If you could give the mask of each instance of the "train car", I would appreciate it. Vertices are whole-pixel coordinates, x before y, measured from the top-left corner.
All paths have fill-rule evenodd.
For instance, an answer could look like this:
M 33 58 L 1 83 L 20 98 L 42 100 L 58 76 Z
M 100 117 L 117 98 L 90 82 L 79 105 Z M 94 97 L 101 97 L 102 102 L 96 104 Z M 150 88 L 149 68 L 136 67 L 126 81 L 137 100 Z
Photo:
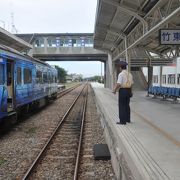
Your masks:
M 163 67 L 158 66 L 154 66 L 153 69 L 153 74 L 152 85 L 155 86 L 161 87 L 176 88 L 180 88 L 180 58 L 176 58 L 178 59 L 174 62 L 176 63 L 171 64 L 168 66 L 161 66 Z M 148 70 L 147 68 L 143 68 L 143 71 L 146 78 L 148 79 Z
M 174 102 L 177 102 L 177 100 L 180 100 L 180 58 L 177 58 L 177 59 L 174 63 L 169 65 L 170 66 L 161 66 L 163 67 L 158 66 L 154 66 L 153 69 L 153 73 L 152 86 L 149 88 L 148 93 L 154 95 L 155 97 L 158 96 L 162 97 L 165 99 L 173 99 Z M 147 73 L 147 68 L 143 68 L 144 75 L 147 77 L 148 71 Z
M 57 70 L 46 63 L 40 61 L 31 57 L 22 54 L 16 51 L 5 46 L 0 45 L 0 121 L 5 117 L 15 115 L 20 111 L 28 112 L 30 108 L 35 108 L 44 106 L 50 99 L 56 99 L 58 90 L 57 79 Z

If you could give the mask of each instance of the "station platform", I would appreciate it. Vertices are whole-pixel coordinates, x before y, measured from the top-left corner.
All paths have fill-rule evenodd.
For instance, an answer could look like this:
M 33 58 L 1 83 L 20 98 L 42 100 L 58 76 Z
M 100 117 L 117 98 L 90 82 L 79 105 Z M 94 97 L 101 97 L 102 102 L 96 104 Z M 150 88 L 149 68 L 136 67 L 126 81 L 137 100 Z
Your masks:
M 152 97 L 146 97 L 146 92 L 134 92 L 134 96 L 131 100 L 131 111 L 132 109 L 131 117 L 132 123 L 125 125 L 117 125 L 118 117 L 118 95 L 114 95 L 110 90 L 105 88 L 100 83 L 91 83 L 95 93 L 97 106 L 101 115 L 101 120 L 104 130 L 104 134 L 112 156 L 112 162 L 115 173 L 118 179 L 153 180 L 180 180 L 180 174 L 180 121 L 179 116 L 180 104 L 172 104 L 172 102 L 165 102 L 159 99 L 152 99 Z

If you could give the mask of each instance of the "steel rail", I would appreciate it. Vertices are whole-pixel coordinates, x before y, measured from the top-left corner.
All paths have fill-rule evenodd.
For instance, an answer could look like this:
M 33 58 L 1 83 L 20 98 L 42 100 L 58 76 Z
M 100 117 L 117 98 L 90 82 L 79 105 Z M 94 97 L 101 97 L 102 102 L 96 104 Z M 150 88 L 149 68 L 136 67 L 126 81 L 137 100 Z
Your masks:
M 87 106 L 88 90 L 88 86 L 87 89 L 85 100 L 83 105 L 83 109 L 82 120 L 80 134 L 78 148 L 77 156 L 76 157 L 76 161 L 74 173 L 74 178 L 72 179 L 77 180 L 78 178 L 78 173 L 80 158 L 80 156 L 82 145 L 83 136 L 84 128 L 85 119 Z
M 50 144 L 52 140 L 58 131 L 59 129 L 62 125 L 65 120 L 71 111 L 74 106 L 81 95 L 83 91 L 87 85 L 88 84 L 85 84 L 81 91 L 75 99 L 71 105 L 62 118 L 61 121 L 60 121 L 55 129 L 49 139 L 43 147 L 42 149 L 36 158 L 33 162 L 30 167 L 25 174 L 22 179 L 23 180 L 28 180 L 26 179 L 30 178 L 31 175 L 33 171 L 36 167 L 38 163 L 41 159 L 42 155 L 46 152 L 46 150 Z
M 74 86 L 59 92 L 58 95 L 57 99 L 58 98 L 60 98 L 72 91 L 78 87 L 82 85 L 80 84 Z

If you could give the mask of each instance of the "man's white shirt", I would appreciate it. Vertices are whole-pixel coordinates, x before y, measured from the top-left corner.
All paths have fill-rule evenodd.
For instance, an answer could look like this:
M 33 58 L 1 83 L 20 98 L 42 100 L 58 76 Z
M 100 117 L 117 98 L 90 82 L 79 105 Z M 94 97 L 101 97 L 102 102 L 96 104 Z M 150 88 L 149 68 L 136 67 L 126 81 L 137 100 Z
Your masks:
M 127 70 L 123 70 L 121 71 L 123 72 L 119 73 L 117 83 L 121 85 L 121 87 L 123 87 L 127 86 L 127 82 L 131 87 L 134 82 L 133 81 L 133 77 L 131 73 L 130 74 Z

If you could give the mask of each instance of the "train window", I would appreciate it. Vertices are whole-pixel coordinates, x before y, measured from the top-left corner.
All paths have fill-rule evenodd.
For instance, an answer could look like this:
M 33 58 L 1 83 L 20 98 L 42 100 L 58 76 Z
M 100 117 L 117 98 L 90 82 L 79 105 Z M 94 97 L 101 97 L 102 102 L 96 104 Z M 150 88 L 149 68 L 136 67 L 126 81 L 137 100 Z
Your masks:
M 52 73 L 48 72 L 48 83 L 51 83 L 51 74 Z
M 55 75 L 53 75 L 53 83 L 55 83 L 56 79 Z
M 43 83 L 47 83 L 48 81 L 47 73 L 43 73 Z
M 179 86 L 180 84 L 180 74 L 178 74 L 177 77 L 177 82 Z
M 154 83 L 158 83 L 158 75 L 154 75 L 153 77 L 153 81 Z
M 168 77 L 168 84 L 175 84 L 175 74 L 169 74 Z
M 7 62 L 7 86 L 11 86 L 12 84 L 12 64 L 9 62 Z
M 25 68 L 24 71 L 24 84 L 27 84 L 32 83 L 32 71 L 29 69 Z
M 163 75 L 162 78 L 162 83 L 165 84 L 166 84 L 166 75 Z
M 38 83 L 42 83 L 42 72 L 41 71 L 37 71 L 36 74 L 36 82 Z
M 1 71 L 0 76 L 0 85 L 3 85 L 4 83 L 4 65 L 0 64 L 0 73 Z
M 52 84 L 53 82 L 53 74 L 51 74 L 50 81 Z
M 20 67 L 18 67 L 17 70 L 17 82 L 18 86 L 20 84 L 22 84 L 22 78 L 21 80 L 22 74 L 22 72 Z

